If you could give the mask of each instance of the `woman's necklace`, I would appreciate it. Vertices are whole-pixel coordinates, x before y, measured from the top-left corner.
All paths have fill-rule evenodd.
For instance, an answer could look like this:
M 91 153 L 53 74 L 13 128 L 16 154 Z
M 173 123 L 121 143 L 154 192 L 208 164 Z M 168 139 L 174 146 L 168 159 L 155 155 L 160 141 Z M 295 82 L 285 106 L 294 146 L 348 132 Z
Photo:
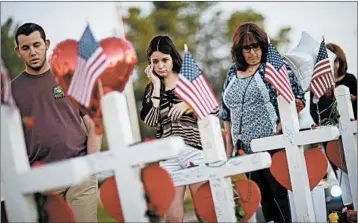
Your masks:
M 259 66 L 260 65 L 256 65 L 252 67 L 248 67 L 246 70 L 246 71 L 239 73 L 238 71 L 237 76 L 239 78 L 244 78 L 249 77 L 255 74 L 253 73 Z
M 248 70 L 249 72 L 253 72 L 254 71 L 254 67 L 249 67 Z

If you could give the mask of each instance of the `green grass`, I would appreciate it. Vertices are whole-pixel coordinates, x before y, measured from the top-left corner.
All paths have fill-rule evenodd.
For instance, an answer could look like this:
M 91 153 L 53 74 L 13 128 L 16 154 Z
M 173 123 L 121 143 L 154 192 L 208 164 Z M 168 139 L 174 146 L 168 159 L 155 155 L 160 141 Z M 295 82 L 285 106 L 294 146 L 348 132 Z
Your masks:
M 97 213 L 98 218 L 98 222 L 115 222 L 117 221 L 112 218 L 112 217 L 108 215 L 106 211 L 100 203 L 98 205 L 98 215 Z

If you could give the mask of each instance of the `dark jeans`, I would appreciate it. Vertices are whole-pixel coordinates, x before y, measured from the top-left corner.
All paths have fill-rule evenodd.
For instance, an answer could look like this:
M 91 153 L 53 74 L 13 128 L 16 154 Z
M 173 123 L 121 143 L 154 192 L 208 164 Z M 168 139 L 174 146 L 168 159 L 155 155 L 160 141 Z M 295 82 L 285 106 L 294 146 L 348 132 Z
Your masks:
M 256 183 L 260 189 L 261 193 L 261 204 L 264 217 L 266 222 L 270 221 L 286 223 L 291 222 L 291 216 L 290 207 L 287 189 L 280 184 L 272 175 L 269 168 L 255 171 L 246 174 L 248 178 L 256 182 Z M 277 151 L 270 151 L 271 155 Z

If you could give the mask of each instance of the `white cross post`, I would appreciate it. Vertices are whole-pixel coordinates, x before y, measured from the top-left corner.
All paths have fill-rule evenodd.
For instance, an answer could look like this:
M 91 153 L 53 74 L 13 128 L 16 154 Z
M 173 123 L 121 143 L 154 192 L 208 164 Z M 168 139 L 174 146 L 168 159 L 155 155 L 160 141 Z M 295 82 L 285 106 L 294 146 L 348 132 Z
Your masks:
M 128 147 L 129 140 L 132 140 L 132 133 L 126 124 L 129 120 L 124 96 L 116 91 L 105 95 L 102 102 L 103 117 L 106 131 L 110 147 L 109 151 L 97 153 L 81 157 L 53 163 L 31 169 L 26 152 L 20 117 L 18 110 L 1 105 L 1 114 L 2 118 L 1 127 L 1 178 L 8 217 L 10 222 L 37 222 L 37 215 L 35 203 L 32 194 L 36 192 L 40 192 L 58 189 L 80 183 L 90 175 L 101 172 L 114 170 L 116 181 L 121 199 L 121 203 L 124 217 L 127 222 L 149 222 L 148 218 L 144 215 L 147 209 L 142 185 L 138 172 L 133 171 L 132 166 L 156 161 L 176 156 L 184 146 L 183 140 L 179 138 L 175 138 L 159 140 L 154 142 L 144 143 Z
M 333 140 L 339 138 L 339 132 L 337 127 L 324 127 L 306 131 L 299 132 L 299 123 L 295 103 L 287 103 L 281 96 L 277 96 L 278 104 L 283 134 L 274 136 L 257 139 L 251 141 L 251 147 L 254 152 L 260 152 L 282 148 L 286 148 L 286 153 L 293 195 L 294 205 L 291 206 L 292 218 L 293 221 L 302 222 L 312 222 L 321 221 L 315 215 L 309 184 L 308 176 L 304 153 L 303 145 L 311 144 L 319 142 L 323 142 Z
M 215 115 L 210 115 L 199 121 L 198 122 L 202 145 L 207 165 L 203 165 L 177 171 L 173 175 L 173 180 L 176 186 L 188 185 L 209 180 L 213 201 L 218 222 L 237 222 L 235 215 L 235 203 L 233 199 L 233 193 L 231 180 L 230 176 L 253 171 L 270 167 L 271 163 L 271 156 L 266 152 L 238 157 L 227 160 L 219 120 Z M 255 219 L 254 215 L 252 219 Z
M 15 108 L 11 108 L 5 105 L 1 105 L 1 172 L 2 192 L 5 202 L 7 215 L 10 222 L 37 222 L 37 215 L 35 203 L 32 194 L 39 191 L 43 191 L 55 189 L 81 183 L 90 174 L 87 163 L 81 162 L 74 163 L 73 161 L 61 162 L 54 165 L 49 165 L 32 169 L 30 167 L 26 150 L 21 121 L 19 111 Z
M 357 173 L 357 139 L 355 135 L 357 134 L 357 120 L 354 120 L 354 115 L 353 110 L 349 88 L 345 86 L 338 86 L 334 91 L 335 97 L 337 101 L 338 112 L 340 116 L 339 121 L 339 129 L 341 134 L 343 146 L 346 162 L 349 181 L 350 190 L 352 195 L 354 208 L 358 208 Z

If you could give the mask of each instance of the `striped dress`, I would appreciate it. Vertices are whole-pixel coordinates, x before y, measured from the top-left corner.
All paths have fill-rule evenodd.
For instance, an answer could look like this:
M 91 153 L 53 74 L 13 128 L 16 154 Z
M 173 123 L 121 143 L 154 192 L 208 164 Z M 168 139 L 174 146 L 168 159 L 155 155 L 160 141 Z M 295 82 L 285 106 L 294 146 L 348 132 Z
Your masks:
M 202 150 L 202 146 L 199 132 L 197 123 L 198 119 L 192 112 L 187 112 L 181 116 L 178 120 L 172 122 L 168 116 L 169 111 L 175 104 L 184 102 L 176 96 L 174 92 L 174 89 L 161 92 L 160 98 L 160 104 L 158 108 L 154 107 L 151 98 L 153 88 L 152 84 L 148 84 L 145 91 L 142 103 L 142 108 L 140 114 L 141 120 L 149 126 L 156 128 L 156 139 L 165 138 L 171 136 L 178 136 L 182 137 L 186 145 L 193 147 L 197 149 Z M 218 113 L 218 108 L 215 112 L 216 116 Z

